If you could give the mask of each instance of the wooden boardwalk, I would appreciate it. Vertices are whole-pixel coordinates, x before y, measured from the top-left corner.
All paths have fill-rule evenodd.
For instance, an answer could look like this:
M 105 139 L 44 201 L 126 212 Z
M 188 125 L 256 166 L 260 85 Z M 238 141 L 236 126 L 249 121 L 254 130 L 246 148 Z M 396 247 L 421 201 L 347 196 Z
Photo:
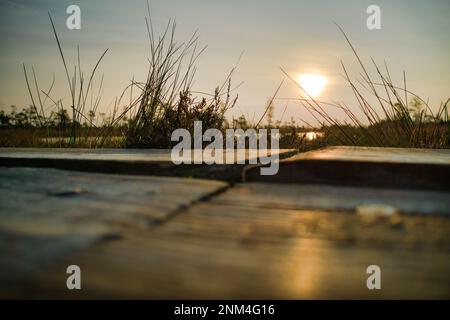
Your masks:
M 298 299 L 309 298 L 450 298 L 450 194 L 447 187 L 392 188 L 344 186 L 335 184 L 264 181 L 230 183 L 222 181 L 167 177 L 119 175 L 68 171 L 58 169 L 17 167 L 11 165 L 0 169 L 0 298 L 199 298 L 203 299 L 256 298 Z M 66 285 L 66 267 L 73 264 L 79 265 L 82 271 L 82 290 L 67 290 Z M 368 290 L 366 286 L 368 265 L 379 265 L 382 273 L 382 290 Z M 446 151 L 428 161 L 449 161 Z M 365 214 L 374 204 L 380 215 Z M 425 166 L 428 162 L 415 156 L 415 162 Z M 382 215 L 386 209 L 393 209 L 394 213 Z M 402 159 L 390 159 L 397 164 Z
M 116 173 L 139 175 L 175 176 L 213 179 L 232 182 L 241 180 L 242 173 L 246 164 L 218 164 L 212 165 L 200 164 L 191 164 L 175 165 L 171 158 L 171 149 L 89 149 L 51 148 L 47 149 L 37 148 L 0 148 L 0 166 L 15 167 L 38 167 L 101 173 Z M 280 159 L 294 155 L 296 151 L 288 149 L 275 150 Z M 244 155 L 247 162 L 255 157 L 247 150 Z M 226 155 L 232 152 L 223 152 L 224 162 Z M 185 159 L 181 155 L 178 160 Z
M 318 151 L 313 151 L 299 154 L 281 161 L 280 169 L 277 175 L 271 176 L 261 176 L 256 168 L 246 168 L 245 173 L 245 181 L 253 181 L 293 183 L 309 183 L 333 185 L 368 186 L 383 188 L 423 189 L 450 190 L 450 150 L 436 150 L 362 147 L 329 147 Z

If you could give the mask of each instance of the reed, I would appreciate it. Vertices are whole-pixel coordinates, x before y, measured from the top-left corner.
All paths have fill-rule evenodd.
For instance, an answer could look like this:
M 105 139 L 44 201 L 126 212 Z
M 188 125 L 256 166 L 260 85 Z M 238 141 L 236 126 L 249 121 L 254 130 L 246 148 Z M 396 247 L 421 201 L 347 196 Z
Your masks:
M 310 96 L 293 77 L 281 68 L 282 73 L 287 77 L 300 89 L 301 97 L 295 99 L 320 125 L 328 144 L 334 144 L 360 146 L 396 147 L 427 148 L 449 148 L 449 138 L 448 106 L 450 98 L 441 104 L 435 113 L 425 100 L 407 89 L 405 72 L 403 75 L 403 83 L 402 87 L 394 85 L 388 67 L 384 62 L 384 71 L 371 57 L 371 63 L 375 76 L 371 75 L 369 68 L 363 61 L 343 29 L 337 25 L 353 53 L 356 60 L 361 70 L 361 79 L 355 79 L 350 76 L 345 65 L 341 60 L 344 79 L 353 92 L 356 107 L 352 108 L 344 102 L 328 103 L 319 101 Z M 339 120 L 333 117 L 330 108 L 336 108 L 344 113 L 344 120 Z M 357 116 L 357 111 L 362 117 Z

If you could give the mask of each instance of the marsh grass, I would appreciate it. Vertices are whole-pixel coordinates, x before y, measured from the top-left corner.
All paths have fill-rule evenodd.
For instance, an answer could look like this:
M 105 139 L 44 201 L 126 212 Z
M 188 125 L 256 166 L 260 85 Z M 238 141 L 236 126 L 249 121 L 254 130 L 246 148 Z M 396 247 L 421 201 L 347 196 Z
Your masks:
M 92 142 L 87 143 L 91 138 L 93 133 L 90 131 L 96 131 L 97 126 L 93 121 L 93 115 L 95 115 L 100 102 L 103 83 L 103 77 L 102 75 L 98 89 L 94 88 L 94 79 L 97 70 L 108 49 L 103 52 L 86 78 L 81 66 L 80 50 L 77 46 L 77 61 L 73 68 L 73 72 L 70 72 L 64 52 L 51 15 L 48 13 L 53 33 L 64 69 L 67 82 L 68 96 L 71 98 L 68 104 L 62 99 L 56 99 L 52 97 L 52 90 L 55 84 L 55 76 L 48 90 L 42 90 L 38 83 L 34 67 L 32 67 L 32 82 L 31 80 L 26 65 L 23 63 L 23 70 L 26 83 L 31 102 L 31 107 L 34 111 L 37 119 L 37 123 L 34 135 L 46 146 L 54 146 L 54 143 L 50 143 L 51 140 L 55 141 L 60 138 L 60 146 L 66 146 L 86 145 L 93 147 Z M 22 135 L 25 137 L 31 128 L 22 129 Z M 70 118 L 67 110 L 70 110 L 72 114 Z M 32 143 L 38 143 L 36 139 L 32 139 Z M 46 139 L 41 135 L 46 132 Z M 55 119 L 59 124 L 55 126 Z
M 425 100 L 408 90 L 406 84 L 406 76 L 403 72 L 403 87 L 394 85 L 387 65 L 384 62 L 384 74 L 376 62 L 371 57 L 371 63 L 376 75 L 374 78 L 369 72 L 369 67 L 365 65 L 348 37 L 341 27 L 337 25 L 352 51 L 357 62 L 361 69 L 361 79 L 357 80 L 351 78 L 344 63 L 341 61 L 344 79 L 352 91 L 355 98 L 357 109 L 363 117 L 356 116 L 356 111 L 343 102 L 331 103 L 320 102 L 311 97 L 284 69 L 280 69 L 300 90 L 302 97 L 297 100 L 320 125 L 320 130 L 326 134 L 322 141 L 326 144 L 335 145 L 426 148 L 449 148 L 449 133 L 448 106 L 450 98 L 439 106 L 437 112 L 433 111 Z M 331 115 L 330 108 L 336 108 L 346 115 L 345 120 L 338 120 Z
M 201 98 L 195 97 L 192 87 L 198 58 L 207 47 L 199 48 L 197 31 L 187 42 L 178 43 L 175 38 L 176 23 L 170 19 L 161 35 L 156 36 L 150 15 L 149 6 L 146 21 L 150 52 L 147 79 L 143 82 L 132 80 L 115 100 L 111 113 L 99 126 L 95 120 L 102 93 L 103 75 L 98 88 L 94 93 L 94 78 L 101 62 L 108 50 L 103 51 L 86 80 L 81 67 L 80 50 L 77 46 L 77 61 L 71 73 L 50 13 L 49 18 L 66 77 L 70 103 L 66 106 L 62 99 L 54 99 L 51 93 L 55 83 L 55 78 L 47 91 L 41 90 L 33 66 L 31 79 L 24 63 L 23 70 L 28 91 L 31 101 L 31 110 L 37 115 L 33 125 L 21 129 L 21 139 L 17 139 L 13 145 L 23 145 L 27 136 L 30 140 L 25 145 L 34 145 L 70 147 L 101 147 L 114 145 L 118 147 L 143 147 L 166 148 L 171 145 L 171 133 L 178 128 L 184 128 L 192 131 L 194 121 L 202 121 L 204 130 L 211 128 L 223 129 L 226 123 L 225 112 L 234 106 L 238 96 L 231 97 L 231 78 L 236 67 L 231 70 L 222 85 L 218 86 L 213 93 Z M 64 125 L 55 125 L 55 118 L 59 117 L 64 119 L 56 122 Z M 8 145 L 7 141 L 3 141 L 2 145 Z M 66 111 L 71 110 L 71 117 Z M 124 139 L 116 139 L 120 135 Z M 45 105 L 49 100 L 51 105 Z M 48 109 L 54 110 L 49 114 Z
M 173 131 L 179 128 L 185 128 L 192 132 L 194 121 L 202 121 L 204 130 L 210 128 L 223 129 L 226 122 L 225 117 L 225 112 L 236 104 L 237 96 L 231 99 L 231 78 L 234 68 L 227 77 L 224 83 L 216 88 L 214 93 L 207 98 L 203 97 L 197 100 L 192 91 L 192 85 L 196 70 L 196 62 L 207 46 L 198 49 L 198 36 L 196 31 L 188 41 L 178 44 L 175 39 L 176 23 L 170 20 L 161 36 L 156 38 L 151 18 L 149 8 L 146 22 L 150 48 L 149 68 L 147 78 L 144 83 L 133 83 L 140 91 L 135 110 L 133 104 L 126 109 L 125 113 L 132 111 L 132 115 L 128 124 L 125 139 L 126 147 L 158 147 L 165 148 L 173 145 L 170 139 Z
M 66 77 L 70 103 L 52 97 L 55 77 L 46 91 L 38 83 L 34 67 L 29 71 L 24 63 L 23 69 L 27 87 L 31 100 L 31 106 L 25 113 L 31 118 L 25 126 L 17 119 L 13 125 L 2 126 L 1 146 L 68 147 L 135 147 L 168 148 L 172 145 L 171 134 L 175 129 L 184 128 L 192 132 L 194 121 L 202 121 L 204 130 L 211 128 L 224 129 L 230 126 L 225 116 L 226 112 L 235 106 L 238 96 L 232 96 L 231 78 L 238 64 L 230 71 L 225 80 L 212 94 L 192 91 L 196 68 L 196 63 L 206 47 L 199 48 L 198 35 L 195 31 L 187 42 L 177 43 L 176 38 L 176 22 L 169 20 L 161 35 L 157 36 L 152 23 L 148 5 L 148 16 L 145 20 L 149 42 L 148 70 L 146 80 L 141 82 L 132 80 L 115 100 L 111 113 L 99 123 L 97 111 L 102 95 L 103 75 L 95 89 L 94 82 L 99 66 L 109 49 L 101 54 L 86 78 L 81 66 L 80 50 L 77 46 L 77 60 L 71 73 L 50 13 L 49 18 Z M 440 105 L 437 112 L 433 112 L 427 102 L 407 89 L 405 72 L 402 87 L 394 85 L 386 62 L 383 71 L 372 58 L 370 67 L 364 63 L 342 28 L 338 26 L 361 69 L 360 79 L 353 79 L 342 61 L 343 77 L 354 94 L 356 107 L 351 108 L 344 102 L 331 103 L 315 100 L 281 67 L 283 74 L 299 88 L 301 97 L 293 99 L 299 104 L 316 120 L 319 126 L 314 126 L 301 119 L 304 125 L 300 126 L 292 120 L 288 122 L 273 121 L 273 105 L 284 80 L 280 84 L 268 102 L 257 122 L 242 115 L 230 123 L 232 128 L 278 128 L 280 132 L 280 148 L 294 148 L 304 151 L 329 145 L 434 148 L 449 148 L 450 134 L 448 115 L 449 99 Z M 305 134 L 308 130 L 323 132 L 323 137 L 310 141 Z M 331 107 L 340 110 L 345 116 L 344 121 L 332 117 Z M 369 75 L 371 66 L 376 76 Z M 195 94 L 203 94 L 200 98 Z

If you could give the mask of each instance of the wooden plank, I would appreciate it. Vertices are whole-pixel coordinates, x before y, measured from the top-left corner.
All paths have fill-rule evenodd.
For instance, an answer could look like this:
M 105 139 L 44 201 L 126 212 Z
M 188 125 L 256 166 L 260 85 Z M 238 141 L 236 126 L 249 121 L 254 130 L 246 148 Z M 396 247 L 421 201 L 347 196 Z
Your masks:
M 150 230 L 164 221 L 181 209 L 228 186 L 226 183 L 209 180 L 95 174 L 91 174 L 51 169 L 21 168 L 0 168 L 0 249 L 2 253 L 0 257 L 0 287 L 18 290 L 39 272 L 71 252 L 79 250 L 97 242 L 120 239 L 127 230 Z M 2 288 L 0 295 L 6 294 Z
M 2 204 L 0 215 L 1 219 L 14 219 L 22 216 L 26 219 L 30 218 L 71 219 L 71 221 L 112 221 L 116 218 L 120 221 L 127 219 L 134 219 L 133 224 L 143 219 L 147 225 L 163 220 L 172 212 L 221 188 L 227 187 L 226 183 L 215 181 L 158 177 L 144 177 L 117 175 L 91 174 L 51 169 L 19 168 L 2 168 L 0 172 L 0 200 Z
M 201 164 L 190 164 L 176 165 L 172 162 L 170 149 L 102 149 L 40 148 L 0 148 L 0 166 L 15 167 L 21 166 L 32 167 L 53 168 L 88 172 L 143 175 L 191 177 L 227 181 L 241 181 L 242 174 L 245 164 L 224 164 L 220 163 L 211 165 Z M 268 151 L 278 154 L 280 158 L 288 157 L 296 153 L 294 150 L 286 149 Z M 253 158 L 251 150 L 245 150 L 244 155 L 247 163 Z M 236 151 L 224 151 L 223 160 L 229 154 Z M 209 156 L 203 160 L 210 160 Z
M 341 146 L 337 147 L 330 147 L 298 154 L 290 159 L 295 160 L 305 159 L 312 160 L 334 160 L 356 162 L 366 162 L 385 163 L 389 162 L 394 163 L 431 164 L 443 164 L 450 165 L 450 150 L 446 149 L 425 149 L 403 148 L 369 147 L 360 147 Z
M 17 158 L 28 159 L 55 159 L 88 160 L 109 161 L 107 160 L 137 162 L 135 161 L 156 162 L 172 162 L 171 149 L 127 149 L 123 148 L 119 149 L 107 148 L 94 149 L 78 148 L 0 148 L 0 158 L 4 158 L 13 159 Z M 280 154 L 280 158 L 284 154 L 292 155 L 296 151 L 292 149 L 281 149 L 273 150 L 269 149 L 268 152 L 274 154 Z M 253 152 L 257 154 L 257 150 L 244 149 L 244 155 L 246 160 L 257 158 L 252 156 Z M 223 152 L 223 162 L 225 162 L 225 158 L 231 154 L 237 153 L 235 150 L 225 150 Z M 206 155 L 205 160 L 212 160 L 210 156 Z M 190 157 L 193 157 L 193 150 Z M 180 159 L 184 159 L 182 156 Z
M 69 256 L 41 277 L 34 287 L 37 297 L 92 298 L 184 298 L 219 299 L 237 298 L 290 299 L 317 298 L 450 298 L 450 218 L 446 216 L 432 216 L 402 213 L 397 216 L 395 221 L 389 218 L 378 218 L 370 221 L 350 210 L 333 210 L 303 209 L 302 202 L 292 202 L 299 195 L 293 186 L 280 190 L 274 203 L 267 192 L 277 189 L 278 185 L 256 184 L 235 186 L 205 202 L 196 203 L 148 233 L 134 232 L 115 242 L 105 242 Z M 78 264 L 83 270 L 83 290 L 76 292 L 65 290 L 65 268 L 69 264 Z M 366 268 L 373 264 L 381 266 L 382 275 L 382 290 L 368 290 L 366 286 Z M 355 191 L 353 197 L 361 196 Z M 348 201 L 344 196 L 342 202 Z
M 244 181 L 314 184 L 361 186 L 384 188 L 415 189 L 450 190 L 450 150 L 405 149 L 395 148 L 349 147 L 329 147 L 323 149 L 302 153 L 280 161 L 278 174 L 270 176 L 260 176 L 258 167 L 249 167 L 244 170 Z
M 229 205 L 234 204 L 238 206 L 247 206 L 265 208 L 298 209 L 313 209 L 337 211 L 342 210 L 355 212 L 357 206 L 379 204 L 393 207 L 402 213 L 430 215 L 450 215 L 450 192 L 444 191 L 390 189 L 336 186 L 299 184 L 263 183 L 244 183 L 235 185 L 232 192 L 220 194 L 214 201 Z

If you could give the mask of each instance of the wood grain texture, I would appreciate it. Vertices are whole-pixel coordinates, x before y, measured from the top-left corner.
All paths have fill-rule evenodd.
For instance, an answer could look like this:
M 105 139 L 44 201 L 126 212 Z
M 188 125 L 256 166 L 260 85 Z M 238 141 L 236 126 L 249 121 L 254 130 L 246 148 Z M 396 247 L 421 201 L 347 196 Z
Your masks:
M 337 147 L 328 147 L 321 149 L 298 154 L 292 157 L 291 160 L 329 160 L 355 162 L 392 163 L 427 164 L 439 164 L 450 165 L 450 149 L 430 149 L 398 148 L 376 147 L 361 147 L 339 146 Z
M 51 168 L 99 173 L 107 173 L 135 175 L 145 175 L 210 179 L 232 182 L 241 181 L 245 164 L 229 164 L 217 163 L 212 165 L 202 164 L 192 164 L 188 162 L 181 165 L 174 165 L 171 156 L 171 149 L 105 149 L 43 148 L 0 148 L 0 166 L 11 167 L 26 167 Z M 278 154 L 280 158 L 290 157 L 297 152 L 289 149 L 281 149 L 279 150 L 269 150 L 269 152 Z M 244 157 L 247 163 L 254 158 L 253 154 L 257 154 L 257 150 L 244 150 Z M 235 150 L 223 152 L 223 162 L 230 153 L 236 157 Z M 206 156 L 204 160 L 212 158 Z
M 229 189 L 204 202 L 197 203 L 183 211 L 150 232 L 135 232 L 116 242 L 104 242 L 70 256 L 49 272 L 43 274 L 35 288 L 38 297 L 91 298 L 199 298 L 203 299 L 256 298 L 296 299 L 313 298 L 450 298 L 450 219 L 446 216 L 431 216 L 402 213 L 394 219 L 384 218 L 368 221 L 349 208 L 320 210 L 304 208 L 302 200 L 298 200 L 299 192 L 294 185 L 269 195 L 280 186 L 263 184 L 241 184 Z M 84 270 L 83 291 L 71 292 L 64 289 L 64 266 L 71 263 L 78 264 Z M 382 271 L 382 290 L 368 290 L 366 286 L 366 267 L 374 264 L 380 266 Z M 352 196 L 363 199 L 367 196 L 354 190 Z
M 222 182 L 190 179 L 93 174 L 47 169 L 25 168 L 1 168 L 0 173 L 0 258 L 0 279 L 1 295 L 12 289 L 20 289 L 21 285 L 30 282 L 36 273 L 43 270 L 59 259 L 76 250 L 80 250 L 98 242 L 120 239 L 127 230 L 150 230 L 163 222 L 179 210 L 229 185 Z
M 389 148 L 355 147 L 328 147 L 326 148 L 298 154 L 289 158 L 280 160 L 277 174 L 264 176 L 259 174 L 259 169 L 255 167 L 247 167 L 243 173 L 243 181 L 250 182 L 270 182 L 302 184 L 313 184 L 384 188 L 441 190 L 450 191 L 450 150 L 436 150 Z
M 230 184 L 209 180 L 94 174 L 48 169 L 0 168 L 0 296 L 27 298 L 153 298 L 249 299 L 371 298 L 450 298 L 450 194 L 446 179 L 448 151 L 425 151 L 422 159 L 416 151 L 352 149 L 345 155 L 346 148 L 331 148 L 315 158 L 313 153 L 282 161 L 280 168 L 282 184 L 268 178 L 269 183 L 251 182 Z M 95 166 L 114 162 L 128 172 L 133 172 L 133 163 L 145 164 L 146 160 L 118 161 L 106 158 L 115 156 L 94 153 L 93 159 L 52 159 L 57 166 L 63 161 L 71 161 L 72 169 L 84 163 Z M 66 287 L 66 267 L 72 264 L 80 265 L 82 272 L 82 291 L 69 291 Z M 367 290 L 368 265 L 377 265 L 381 267 L 382 290 Z M 358 208 L 371 205 L 393 209 L 394 214 L 373 216 L 357 213 Z M 305 172 L 319 179 L 308 185 L 301 175 Z M 220 175 L 239 172 L 225 166 L 214 169 L 223 171 Z M 306 163 L 319 163 L 319 171 L 310 171 Z M 18 157 L 35 165 L 36 158 Z M 339 180 L 342 175 L 356 186 L 346 185 L 346 180 Z M 401 186 L 412 181 L 416 184 L 405 189 Z M 257 165 L 247 172 L 259 172 Z M 164 170 L 169 174 L 173 167 L 167 166 Z M 212 172 L 199 170 L 207 176 Z

